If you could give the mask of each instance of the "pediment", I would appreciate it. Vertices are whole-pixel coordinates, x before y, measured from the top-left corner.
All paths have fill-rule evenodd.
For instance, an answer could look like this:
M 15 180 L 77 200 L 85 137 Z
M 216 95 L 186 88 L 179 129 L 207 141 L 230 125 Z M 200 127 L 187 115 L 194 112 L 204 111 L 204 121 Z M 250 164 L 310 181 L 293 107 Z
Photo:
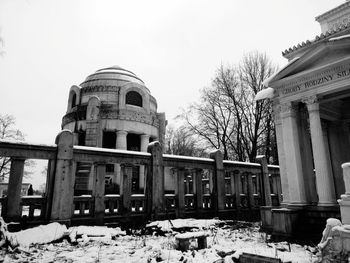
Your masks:
M 320 43 L 319 45 L 313 47 L 302 55 L 301 57 L 292 60 L 283 68 L 279 71 L 271 78 L 267 81 L 268 86 L 274 86 L 270 84 L 281 81 L 284 79 L 292 79 L 295 77 L 300 77 L 301 75 L 305 75 L 312 74 L 312 72 L 320 71 L 324 70 L 332 65 L 342 61 L 350 60 L 350 37 L 342 39 Z

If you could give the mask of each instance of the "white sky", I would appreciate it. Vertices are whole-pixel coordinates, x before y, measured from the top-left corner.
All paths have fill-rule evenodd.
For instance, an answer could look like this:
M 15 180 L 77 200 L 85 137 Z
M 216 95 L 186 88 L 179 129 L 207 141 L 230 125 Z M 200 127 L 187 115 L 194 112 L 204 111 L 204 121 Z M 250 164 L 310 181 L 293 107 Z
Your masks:
M 86 76 L 103 67 L 118 65 L 133 72 L 142 79 L 158 102 L 158 112 L 165 112 L 169 123 L 173 122 L 172 118 L 181 113 L 180 108 L 197 99 L 201 88 L 210 84 L 216 68 L 222 63 L 237 63 L 245 53 L 254 50 L 265 52 L 277 64 L 283 66 L 286 62 L 280 52 L 307 39 L 312 39 L 320 33 L 320 26 L 313 18 L 345 2 L 345 0 L 221 0 L 216 1 L 202 0 L 161 0 L 157 1 L 81 0 L 0 0 L 0 36 L 4 39 L 6 52 L 0 59 L 0 114 L 13 114 L 17 120 L 17 125 L 27 136 L 27 141 L 52 144 L 61 126 L 61 120 L 66 110 L 69 90 L 72 85 L 82 83 Z

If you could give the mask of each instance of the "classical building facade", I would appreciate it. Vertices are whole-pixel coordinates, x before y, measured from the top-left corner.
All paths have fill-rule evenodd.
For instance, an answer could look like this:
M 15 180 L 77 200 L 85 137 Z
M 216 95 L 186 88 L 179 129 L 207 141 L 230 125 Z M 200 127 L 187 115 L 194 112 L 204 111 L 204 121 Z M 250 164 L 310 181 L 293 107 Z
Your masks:
M 312 222 L 311 217 L 325 218 L 339 216 L 339 207 L 337 200 L 345 191 L 341 165 L 350 161 L 350 2 L 347 1 L 341 5 L 315 18 L 321 24 L 321 33 L 312 40 L 303 42 L 283 52 L 283 56 L 288 59 L 289 63 L 269 79 L 265 81 L 265 86 L 269 87 L 270 92 L 263 91 L 266 96 L 273 100 L 282 186 L 284 211 L 273 211 L 273 217 L 276 221 L 272 223 L 275 232 L 286 232 L 290 231 L 283 226 L 288 216 L 292 223 L 302 216 L 304 221 Z M 278 218 L 285 220 L 278 225 Z
M 62 129 L 66 129 L 71 130 L 74 134 L 74 144 L 77 145 L 135 151 L 141 151 L 146 152 L 149 143 L 156 140 L 164 146 L 166 124 L 165 113 L 157 113 L 157 102 L 141 79 L 132 72 L 117 66 L 101 69 L 90 75 L 78 86 L 72 86 L 69 93 L 67 111 L 62 121 Z M 75 194 L 89 194 L 89 190 L 92 186 L 92 166 L 88 163 L 80 163 L 77 168 L 75 190 Z M 116 164 L 108 164 L 106 170 L 106 193 L 119 193 L 120 171 L 120 165 Z M 133 173 L 132 186 L 135 193 L 142 192 L 144 184 L 144 167 L 133 167 Z

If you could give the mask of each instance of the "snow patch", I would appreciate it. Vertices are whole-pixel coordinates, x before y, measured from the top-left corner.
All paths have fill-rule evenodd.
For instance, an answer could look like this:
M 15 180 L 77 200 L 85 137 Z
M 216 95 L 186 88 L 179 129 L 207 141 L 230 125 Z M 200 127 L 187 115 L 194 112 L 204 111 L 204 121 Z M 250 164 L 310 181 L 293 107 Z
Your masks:
M 335 41 L 344 39 L 349 38 L 350 38 L 350 34 L 345 34 L 347 35 L 344 35 L 337 37 L 330 38 L 329 41 Z
M 274 89 L 270 87 L 263 89 L 257 93 L 254 99 L 256 101 L 267 99 L 272 99 L 274 96 Z

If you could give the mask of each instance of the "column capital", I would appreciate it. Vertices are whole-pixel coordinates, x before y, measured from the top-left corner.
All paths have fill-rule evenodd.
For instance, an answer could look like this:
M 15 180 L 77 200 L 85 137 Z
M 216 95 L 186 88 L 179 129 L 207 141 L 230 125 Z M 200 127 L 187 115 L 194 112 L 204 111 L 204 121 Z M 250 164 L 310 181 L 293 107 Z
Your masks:
M 140 137 L 143 138 L 147 139 L 148 138 L 149 140 L 150 136 L 151 135 L 145 134 L 141 134 Z
M 275 123 L 275 125 L 280 125 L 281 123 L 281 105 L 279 104 L 273 103 L 272 111 L 272 115 Z
M 118 136 L 119 135 L 127 135 L 128 133 L 128 132 L 124 130 L 120 130 L 116 132 Z
M 319 111 L 319 98 L 315 95 L 312 96 L 304 97 L 301 99 L 301 102 L 305 103 L 309 112 L 314 111 Z
M 287 117 L 295 117 L 295 116 L 298 111 L 298 106 L 295 104 L 291 102 L 287 102 L 287 103 L 280 104 L 280 113 L 282 118 Z

